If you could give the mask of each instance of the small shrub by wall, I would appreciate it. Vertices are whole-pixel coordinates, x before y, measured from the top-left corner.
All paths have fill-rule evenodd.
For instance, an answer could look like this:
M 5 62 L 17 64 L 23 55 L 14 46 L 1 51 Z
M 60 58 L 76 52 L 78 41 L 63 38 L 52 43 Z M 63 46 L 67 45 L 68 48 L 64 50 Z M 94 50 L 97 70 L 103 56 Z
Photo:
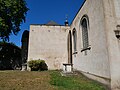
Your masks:
M 31 69 L 31 71 L 41 71 L 48 70 L 48 67 L 44 60 L 32 60 L 28 62 L 28 64 Z

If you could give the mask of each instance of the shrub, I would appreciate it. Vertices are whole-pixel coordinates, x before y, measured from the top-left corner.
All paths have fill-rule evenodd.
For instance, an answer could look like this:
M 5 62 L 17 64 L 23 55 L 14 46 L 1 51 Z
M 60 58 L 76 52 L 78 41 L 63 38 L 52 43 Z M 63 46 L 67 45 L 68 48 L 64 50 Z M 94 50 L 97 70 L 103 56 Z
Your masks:
M 48 70 L 48 67 L 44 60 L 41 60 L 40 67 L 40 69 L 41 71 Z
M 31 71 L 41 71 L 48 70 L 48 67 L 44 60 L 32 60 L 28 62 L 28 64 L 31 69 Z

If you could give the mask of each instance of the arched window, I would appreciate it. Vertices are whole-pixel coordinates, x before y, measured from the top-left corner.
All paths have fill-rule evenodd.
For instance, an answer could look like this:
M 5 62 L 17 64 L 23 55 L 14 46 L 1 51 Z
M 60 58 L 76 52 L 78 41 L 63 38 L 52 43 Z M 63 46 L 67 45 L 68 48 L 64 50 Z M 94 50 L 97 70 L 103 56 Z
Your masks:
M 77 33 L 75 27 L 73 30 L 73 38 L 74 50 L 74 54 L 77 54 Z
M 81 51 L 82 52 L 83 51 L 90 50 L 89 44 L 88 31 L 89 23 L 89 19 L 87 15 L 84 15 L 81 20 L 82 34 L 83 48 Z

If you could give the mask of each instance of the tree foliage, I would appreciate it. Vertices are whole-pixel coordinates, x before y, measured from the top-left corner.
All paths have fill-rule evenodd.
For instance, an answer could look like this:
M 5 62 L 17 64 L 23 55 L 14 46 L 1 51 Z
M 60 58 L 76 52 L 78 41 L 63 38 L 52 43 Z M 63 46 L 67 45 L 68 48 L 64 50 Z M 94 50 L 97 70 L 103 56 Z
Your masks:
M 12 33 L 16 35 L 17 35 L 17 34 L 20 30 L 20 24 L 23 22 L 25 22 L 25 16 L 28 10 L 28 8 L 27 8 L 25 0 L 0 0 L 0 38 L 4 40 L 5 41 L 9 41 L 9 37 L 11 33 L 12 35 Z
M 21 53 L 21 49 L 19 47 L 12 43 L 2 42 L 0 42 L 0 70 L 13 69 L 20 68 L 22 64 Z

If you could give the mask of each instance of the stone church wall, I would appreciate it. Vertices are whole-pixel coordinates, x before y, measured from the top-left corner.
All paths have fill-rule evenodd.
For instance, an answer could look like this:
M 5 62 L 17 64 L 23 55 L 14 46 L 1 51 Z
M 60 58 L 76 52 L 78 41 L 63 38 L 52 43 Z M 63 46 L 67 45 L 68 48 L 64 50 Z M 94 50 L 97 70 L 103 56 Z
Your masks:
M 82 72 L 89 77 L 111 86 L 112 90 L 119 90 L 120 88 L 120 69 L 119 71 L 120 65 L 120 39 L 118 39 L 116 38 L 114 30 L 115 30 L 119 29 L 115 26 L 120 25 L 120 0 L 86 0 L 86 1 L 76 16 L 71 26 L 71 30 L 73 30 L 73 28 L 75 28 L 77 32 L 77 52 L 79 53 L 73 55 L 73 65 L 74 69 L 78 70 Z M 89 26 L 88 30 L 89 44 L 91 48 L 91 50 L 87 50 L 87 55 L 85 55 L 83 51 L 82 53 L 81 51 L 83 47 L 82 34 L 82 28 L 80 24 L 80 21 L 83 15 L 87 15 L 89 18 Z M 103 77 L 106 80 L 102 80 Z M 73 45 L 74 47 L 74 42 Z M 74 52 L 74 49 L 73 50 Z
M 70 27 L 66 26 L 54 26 L 38 25 L 31 25 L 30 28 L 30 33 L 29 46 L 28 61 L 31 60 L 36 60 L 40 59 L 45 60 L 46 64 L 47 62 L 48 68 L 49 69 L 54 69 L 52 70 L 58 69 L 62 69 L 62 65 L 63 63 L 67 63 L 68 56 L 67 51 L 67 38 L 68 30 L 66 30 Z
M 120 18 L 120 0 L 114 0 L 115 11 L 117 19 L 118 18 Z
M 107 33 L 106 35 L 107 37 L 108 48 L 109 56 L 110 66 L 111 82 L 111 86 L 112 90 L 120 90 L 120 69 L 119 71 L 120 65 L 120 39 L 117 39 L 116 35 L 115 37 L 115 33 L 114 30 L 120 30 L 120 29 L 115 26 L 120 25 L 120 0 L 107 0 L 105 1 L 104 2 L 104 7 L 105 15 L 106 29 L 105 29 Z
M 73 28 L 76 28 L 77 34 L 77 52 L 79 52 L 75 55 L 73 55 L 73 66 L 75 70 L 78 70 L 83 72 L 87 74 L 88 74 L 89 77 L 97 80 L 108 85 L 110 84 L 110 68 L 109 63 L 110 65 L 108 54 L 107 45 L 107 41 L 105 27 L 104 7 L 103 5 L 104 5 L 102 0 L 86 0 L 86 1 L 76 16 L 71 26 L 71 30 L 73 30 Z M 82 28 L 80 22 L 82 18 L 85 15 L 87 15 L 89 19 L 88 32 L 89 46 L 90 44 L 91 49 L 89 50 L 87 50 L 87 55 L 85 55 L 85 51 L 81 52 L 81 51 L 83 48 L 82 32 Z M 105 79 L 107 80 L 103 80 L 102 77 Z M 74 47 L 74 42 L 73 45 Z M 95 77 L 97 76 L 98 78 Z

